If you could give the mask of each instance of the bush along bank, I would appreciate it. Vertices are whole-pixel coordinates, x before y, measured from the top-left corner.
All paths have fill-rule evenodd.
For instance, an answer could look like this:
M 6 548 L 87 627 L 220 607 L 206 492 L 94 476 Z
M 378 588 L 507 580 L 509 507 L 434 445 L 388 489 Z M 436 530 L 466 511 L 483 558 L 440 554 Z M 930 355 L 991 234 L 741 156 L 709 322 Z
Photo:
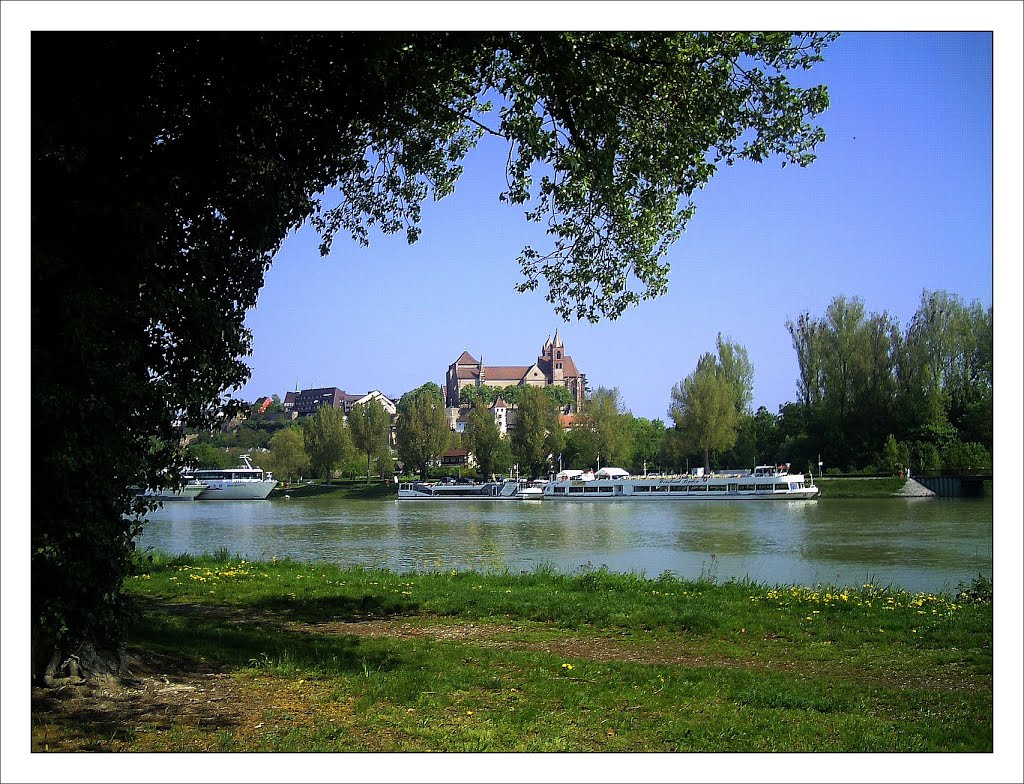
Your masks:
M 413 574 L 286 561 L 250 562 L 221 553 L 216 557 L 152 557 L 128 582 L 141 611 L 128 648 L 139 682 L 110 699 L 137 706 L 84 722 L 74 700 L 39 697 L 33 711 L 33 748 L 37 750 L 224 751 L 992 751 L 992 584 L 980 579 L 955 595 L 912 594 L 871 585 L 851 587 L 777 586 L 619 574 L 597 569 L 568 574 L 542 569 L 525 574 L 449 571 Z

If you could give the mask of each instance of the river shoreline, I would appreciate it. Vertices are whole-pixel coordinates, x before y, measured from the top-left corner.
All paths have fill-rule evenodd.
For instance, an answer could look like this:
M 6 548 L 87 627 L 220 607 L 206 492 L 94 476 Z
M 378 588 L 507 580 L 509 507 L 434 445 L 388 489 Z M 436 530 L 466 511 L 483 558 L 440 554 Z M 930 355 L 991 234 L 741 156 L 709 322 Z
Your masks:
M 905 479 L 898 477 L 826 477 L 813 480 L 821 489 L 820 499 L 837 498 L 863 498 L 878 499 L 887 498 L 934 497 L 934 493 L 913 479 Z M 280 485 L 271 494 L 270 499 L 282 501 L 303 498 L 321 497 L 357 500 L 373 500 L 397 498 L 397 485 L 393 483 L 372 482 L 367 486 L 364 480 L 340 482 L 330 485 L 324 483 Z M 986 487 L 986 494 L 991 495 L 991 486 Z

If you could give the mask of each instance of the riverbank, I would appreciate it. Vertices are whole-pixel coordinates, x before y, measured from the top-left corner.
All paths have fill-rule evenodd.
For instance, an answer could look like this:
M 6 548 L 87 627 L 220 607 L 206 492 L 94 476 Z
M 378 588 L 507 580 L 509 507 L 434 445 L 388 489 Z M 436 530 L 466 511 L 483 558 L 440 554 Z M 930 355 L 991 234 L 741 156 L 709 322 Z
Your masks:
M 834 498 L 888 498 L 896 496 L 903 491 L 907 480 L 899 477 L 867 477 L 863 478 L 845 477 L 825 477 L 815 477 L 814 482 L 821 490 L 819 498 L 823 499 Z
M 128 641 L 135 682 L 77 685 L 33 692 L 32 750 L 209 751 L 992 751 L 992 613 L 990 585 L 983 581 L 959 596 L 904 593 L 866 585 L 834 589 L 642 577 L 591 570 L 569 575 L 546 570 L 514 575 L 456 571 L 406 574 L 285 561 L 250 563 L 222 554 L 218 557 L 152 557 L 128 583 L 142 611 Z
M 335 498 L 371 500 L 392 497 L 397 497 L 397 487 L 394 483 L 372 482 L 368 486 L 364 480 L 342 480 L 328 484 L 323 482 L 303 483 L 281 483 L 270 493 L 269 500 L 286 500 L 324 496 Z

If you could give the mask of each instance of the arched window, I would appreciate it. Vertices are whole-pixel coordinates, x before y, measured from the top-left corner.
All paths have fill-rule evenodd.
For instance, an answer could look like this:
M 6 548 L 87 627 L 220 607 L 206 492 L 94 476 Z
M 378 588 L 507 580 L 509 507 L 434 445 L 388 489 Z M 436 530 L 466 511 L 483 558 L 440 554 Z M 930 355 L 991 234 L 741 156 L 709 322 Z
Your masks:
M 559 350 L 556 357 L 557 359 L 561 359 L 562 357 L 562 352 Z

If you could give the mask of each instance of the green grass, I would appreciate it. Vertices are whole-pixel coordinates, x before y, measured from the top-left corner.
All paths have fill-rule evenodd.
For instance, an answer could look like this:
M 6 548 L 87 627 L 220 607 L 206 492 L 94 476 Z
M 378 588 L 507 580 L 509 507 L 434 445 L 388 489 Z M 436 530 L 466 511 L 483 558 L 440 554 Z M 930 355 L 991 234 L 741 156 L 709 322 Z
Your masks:
M 567 575 L 547 568 L 524 574 L 449 571 L 411 574 L 284 561 L 249 563 L 222 553 L 204 557 L 155 555 L 128 583 L 142 610 L 129 644 L 141 661 L 174 662 L 180 677 L 212 670 L 228 693 L 221 716 L 152 721 L 74 725 L 60 715 L 39 716 L 33 734 L 35 749 L 61 736 L 75 748 L 130 750 L 366 751 L 992 751 L 992 614 L 990 586 L 983 581 L 959 596 L 912 594 L 865 585 L 850 587 L 767 586 L 744 582 L 685 581 L 668 574 L 656 579 L 599 570 Z
M 907 480 L 898 477 L 870 478 L 857 479 L 847 478 L 832 478 L 826 477 L 815 477 L 815 483 L 821 490 L 819 498 L 888 498 L 902 489 Z
M 365 478 L 356 480 L 334 480 L 330 485 L 320 480 L 308 485 L 303 483 L 290 484 L 286 487 L 281 483 L 270 493 L 270 500 L 284 500 L 286 495 L 292 498 L 304 498 L 327 495 L 333 498 L 360 499 L 377 499 L 397 496 L 397 486 L 393 483 L 387 484 L 377 481 L 373 481 L 367 486 Z

